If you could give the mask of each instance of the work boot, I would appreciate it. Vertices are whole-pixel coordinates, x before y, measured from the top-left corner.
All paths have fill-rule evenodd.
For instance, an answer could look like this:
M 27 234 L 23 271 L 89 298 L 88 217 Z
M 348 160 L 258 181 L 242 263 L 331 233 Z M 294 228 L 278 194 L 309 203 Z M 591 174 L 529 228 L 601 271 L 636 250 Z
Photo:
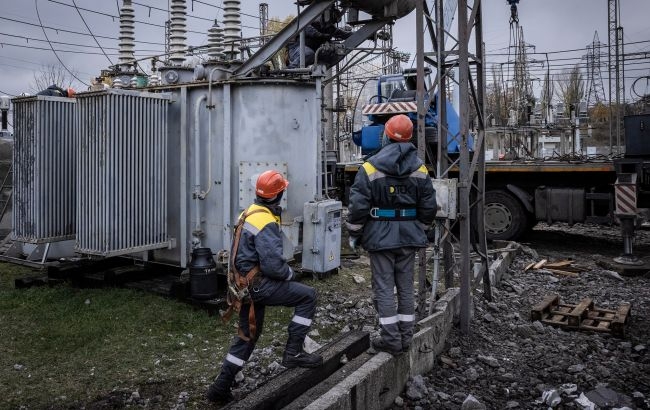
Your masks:
M 285 351 L 283 355 L 282 365 L 287 368 L 293 368 L 297 367 L 308 368 L 314 368 L 319 367 L 323 364 L 323 360 L 321 355 L 308 353 L 303 350 L 296 354 Z
M 371 343 L 372 348 L 377 351 L 381 351 L 386 352 L 394 356 L 400 356 L 404 351 L 402 347 L 402 349 L 396 350 L 390 347 L 383 339 L 379 338 L 378 339 L 372 340 Z M 407 349 L 408 351 L 408 347 L 407 345 Z
M 231 388 L 233 384 L 236 374 L 240 369 L 240 368 L 225 360 L 224 361 L 219 374 L 215 381 L 209 386 L 206 397 L 209 401 L 219 404 L 224 404 L 234 399 L 231 393 Z
M 219 379 L 209 387 L 207 392 L 206 397 L 210 402 L 218 404 L 224 404 L 229 402 L 234 399 L 232 394 L 230 390 L 230 386 L 226 386 L 225 383 L 220 383 Z

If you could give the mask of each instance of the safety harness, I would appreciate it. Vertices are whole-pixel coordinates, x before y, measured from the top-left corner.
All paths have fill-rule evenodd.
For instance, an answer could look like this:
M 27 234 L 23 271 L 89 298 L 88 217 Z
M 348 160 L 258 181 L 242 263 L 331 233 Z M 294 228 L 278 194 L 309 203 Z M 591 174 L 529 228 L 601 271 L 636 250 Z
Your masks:
M 250 295 L 250 287 L 253 280 L 260 271 L 260 266 L 258 262 L 245 276 L 241 275 L 237 269 L 235 264 L 242 230 L 247 217 L 258 212 L 271 212 L 265 209 L 255 209 L 251 211 L 242 213 L 235 228 L 232 251 L 230 257 L 228 274 L 227 278 L 228 284 L 228 290 L 226 299 L 229 307 L 222 317 L 224 323 L 228 322 L 233 312 L 239 313 L 243 304 L 250 304 L 248 317 L 249 325 L 249 332 L 250 338 L 246 336 L 240 326 L 238 326 L 238 336 L 243 340 L 247 342 L 251 339 L 255 339 L 256 331 L 256 323 L 254 303 L 253 299 Z
M 395 220 L 400 221 L 409 220 L 413 220 L 417 219 L 417 210 L 414 208 L 397 208 L 393 209 L 379 208 L 375 207 L 371 208 L 369 214 L 373 219 L 382 220 Z

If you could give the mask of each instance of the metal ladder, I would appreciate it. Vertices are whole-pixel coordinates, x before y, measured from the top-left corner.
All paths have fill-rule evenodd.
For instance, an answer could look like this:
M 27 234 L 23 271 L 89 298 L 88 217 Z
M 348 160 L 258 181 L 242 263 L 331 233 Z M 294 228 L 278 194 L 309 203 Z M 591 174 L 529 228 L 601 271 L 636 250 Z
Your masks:
M 11 163 L 3 179 L 2 184 L 0 188 L 0 222 L 4 217 L 5 213 L 11 201 L 13 193 L 13 187 L 12 183 L 13 179 L 12 177 L 13 171 L 13 163 Z

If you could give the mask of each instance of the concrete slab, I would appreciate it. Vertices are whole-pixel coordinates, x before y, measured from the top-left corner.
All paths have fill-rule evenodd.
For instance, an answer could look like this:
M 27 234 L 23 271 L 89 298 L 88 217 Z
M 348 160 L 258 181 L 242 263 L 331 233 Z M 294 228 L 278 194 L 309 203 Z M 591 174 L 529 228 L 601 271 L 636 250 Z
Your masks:
M 289 404 L 310 388 L 320 383 L 341 367 L 341 357 L 345 355 L 350 358 L 357 357 L 369 348 L 369 336 L 367 332 L 355 331 L 343 335 L 336 341 L 328 345 L 319 352 L 323 357 L 323 364 L 320 368 L 310 369 L 299 368 L 286 370 L 259 388 L 252 392 L 243 399 L 228 405 L 224 409 L 258 410 L 265 409 L 279 409 Z
M 460 293 L 458 288 L 452 288 L 434 305 L 436 312 L 417 323 L 418 329 L 415 335 L 409 353 L 397 357 L 381 352 L 371 358 L 358 369 L 310 404 L 303 408 L 313 410 L 355 410 L 359 409 L 378 410 L 390 407 L 395 399 L 401 392 L 409 377 L 418 374 L 423 374 L 434 368 L 437 355 L 443 350 L 445 341 L 451 329 L 460 309 Z
M 318 399 L 307 406 L 304 410 L 355 410 L 359 409 L 370 410 L 380 410 L 389 407 L 402 389 L 408 378 L 408 361 L 405 355 L 394 357 L 387 353 L 380 352 L 367 361 L 363 366 Z

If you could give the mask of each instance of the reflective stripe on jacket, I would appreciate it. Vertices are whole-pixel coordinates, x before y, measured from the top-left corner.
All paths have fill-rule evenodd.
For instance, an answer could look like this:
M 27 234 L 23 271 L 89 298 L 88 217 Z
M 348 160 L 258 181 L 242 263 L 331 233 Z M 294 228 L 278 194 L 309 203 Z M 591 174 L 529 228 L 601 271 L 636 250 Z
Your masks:
M 427 241 L 425 230 L 434 220 L 437 206 L 434 189 L 426 168 L 417 156 L 416 148 L 410 143 L 389 143 L 360 167 L 350 191 L 347 226 L 351 236 L 362 236 L 361 244 L 367 251 L 375 251 L 405 247 L 426 247 Z M 403 210 L 415 210 L 415 220 L 395 220 L 380 218 L 371 218 L 370 213 L 373 208 Z
M 278 280 L 285 280 L 291 277 L 292 273 L 283 256 L 282 239 L 281 233 L 279 228 L 280 218 L 276 216 L 265 206 L 258 204 L 253 204 L 245 211 L 249 213 L 254 210 L 260 209 L 264 212 L 257 212 L 247 217 L 244 222 L 235 264 L 241 275 L 246 275 L 255 265 L 259 263 L 262 276 Z

